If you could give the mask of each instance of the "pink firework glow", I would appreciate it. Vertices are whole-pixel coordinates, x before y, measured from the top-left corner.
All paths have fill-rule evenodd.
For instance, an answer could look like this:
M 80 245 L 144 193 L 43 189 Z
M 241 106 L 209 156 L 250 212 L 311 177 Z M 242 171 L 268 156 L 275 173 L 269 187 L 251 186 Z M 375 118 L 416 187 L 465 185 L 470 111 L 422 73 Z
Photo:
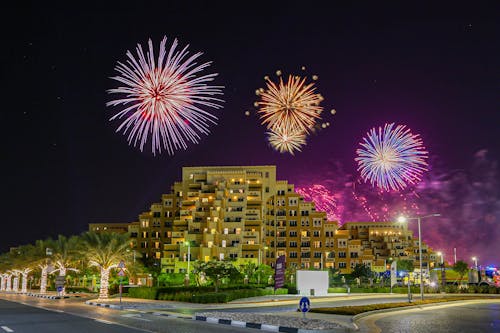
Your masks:
M 151 140 L 151 150 L 153 154 L 160 153 L 165 149 L 171 156 L 175 150 L 187 148 L 187 142 L 198 143 L 200 139 L 200 134 L 209 135 L 209 125 L 215 125 L 218 117 L 206 111 L 207 108 L 219 109 L 222 100 L 213 96 L 222 95 L 222 86 L 211 86 L 206 83 L 213 81 L 217 74 L 197 75 L 210 66 L 210 62 L 199 64 L 195 61 L 203 54 L 198 52 L 189 56 L 188 45 L 177 51 L 178 41 L 174 40 L 168 51 L 166 45 L 167 40 L 165 36 L 160 45 L 157 61 L 155 61 L 152 39 L 148 41 L 149 51 L 145 54 L 140 44 L 136 47 L 137 59 L 130 51 L 126 52 L 128 59 L 125 63 L 119 62 L 115 69 L 120 74 L 111 78 L 122 85 L 108 90 L 108 93 L 121 95 L 116 99 L 108 102 L 106 106 L 124 106 L 109 120 L 123 119 L 116 131 L 128 136 L 128 143 L 134 146 L 139 145 L 141 152 L 147 141 Z
M 441 217 L 431 222 L 425 221 L 422 225 L 422 237 L 434 250 L 444 252 L 447 262 L 453 259 L 453 248 L 457 248 L 457 259 L 467 261 L 472 254 L 481 258 L 484 265 L 488 262 L 493 263 L 500 251 L 500 184 L 496 161 L 489 160 L 486 149 L 475 154 L 471 170 L 456 170 L 451 172 L 439 167 L 430 167 L 420 183 L 414 189 L 395 192 L 387 192 L 373 187 L 345 172 L 337 165 L 317 174 L 327 175 L 322 178 L 297 182 L 296 191 L 304 195 L 305 199 L 315 202 L 317 209 L 327 211 L 329 219 L 336 220 L 341 223 L 359 221 L 395 221 L 399 215 L 416 216 L 436 212 L 440 213 Z M 409 222 L 409 226 L 416 234 L 416 223 Z

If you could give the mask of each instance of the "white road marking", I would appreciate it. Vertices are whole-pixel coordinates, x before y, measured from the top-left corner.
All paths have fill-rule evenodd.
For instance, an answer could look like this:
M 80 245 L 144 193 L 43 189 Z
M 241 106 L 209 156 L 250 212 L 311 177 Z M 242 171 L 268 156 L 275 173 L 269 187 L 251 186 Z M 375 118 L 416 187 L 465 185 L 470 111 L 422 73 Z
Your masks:
M 150 322 L 151 320 L 143 318 L 142 319 L 140 314 L 128 313 L 130 314 L 125 314 L 121 315 L 122 317 L 133 318 L 139 320 L 146 321 Z
M 110 325 L 115 323 L 105 320 L 99 319 L 95 319 L 95 321 L 106 324 Z
M 1 326 L 2 329 L 7 332 L 13 332 L 15 331 L 10 328 L 6 326 Z

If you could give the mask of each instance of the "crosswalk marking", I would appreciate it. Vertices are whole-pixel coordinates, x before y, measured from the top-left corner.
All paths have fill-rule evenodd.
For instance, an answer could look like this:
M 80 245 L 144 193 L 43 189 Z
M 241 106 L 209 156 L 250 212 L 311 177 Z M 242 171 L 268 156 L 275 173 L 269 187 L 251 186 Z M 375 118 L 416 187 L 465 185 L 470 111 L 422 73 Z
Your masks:
M 13 332 L 15 331 L 10 328 L 6 326 L 1 326 L 2 329 L 7 332 Z

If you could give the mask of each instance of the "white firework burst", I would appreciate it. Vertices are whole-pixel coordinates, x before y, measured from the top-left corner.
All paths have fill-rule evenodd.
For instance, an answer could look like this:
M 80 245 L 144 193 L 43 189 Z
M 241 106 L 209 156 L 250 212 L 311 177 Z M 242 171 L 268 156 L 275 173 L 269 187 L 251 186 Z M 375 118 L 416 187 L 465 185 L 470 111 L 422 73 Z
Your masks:
M 213 81 L 217 73 L 202 75 L 197 74 L 210 66 L 211 62 L 199 64 L 195 61 L 202 55 L 201 51 L 189 56 L 188 45 L 177 51 L 178 42 L 176 38 L 169 49 L 166 48 L 167 39 L 165 36 L 160 44 L 158 59 L 155 62 L 153 44 L 150 38 L 148 42 L 149 51 L 145 54 L 140 44 L 136 46 L 137 58 L 128 50 L 126 54 L 128 58 L 126 63 L 119 62 L 115 68 L 119 75 L 110 78 L 123 85 L 107 91 L 111 94 L 121 94 L 119 98 L 106 103 L 107 106 L 123 106 L 123 108 L 111 117 L 110 120 L 123 119 L 116 131 L 127 135 L 129 144 L 135 146 L 139 145 L 141 151 L 148 140 L 151 140 L 152 154 L 160 153 L 165 149 L 170 156 L 178 149 L 187 149 L 187 142 L 198 143 L 200 139 L 200 134 L 209 135 L 209 126 L 216 124 L 217 117 L 205 109 L 210 108 L 219 109 L 223 100 L 214 96 L 222 95 L 222 86 L 211 86 L 206 83 Z

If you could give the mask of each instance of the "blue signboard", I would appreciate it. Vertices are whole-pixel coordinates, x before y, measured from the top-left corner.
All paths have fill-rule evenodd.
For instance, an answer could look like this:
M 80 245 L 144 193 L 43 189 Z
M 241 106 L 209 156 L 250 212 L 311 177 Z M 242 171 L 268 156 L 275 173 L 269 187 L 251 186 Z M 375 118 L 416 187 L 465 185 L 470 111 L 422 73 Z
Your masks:
M 300 310 L 304 313 L 309 311 L 310 309 L 310 302 L 309 298 L 305 297 L 303 297 L 300 299 L 299 306 Z

